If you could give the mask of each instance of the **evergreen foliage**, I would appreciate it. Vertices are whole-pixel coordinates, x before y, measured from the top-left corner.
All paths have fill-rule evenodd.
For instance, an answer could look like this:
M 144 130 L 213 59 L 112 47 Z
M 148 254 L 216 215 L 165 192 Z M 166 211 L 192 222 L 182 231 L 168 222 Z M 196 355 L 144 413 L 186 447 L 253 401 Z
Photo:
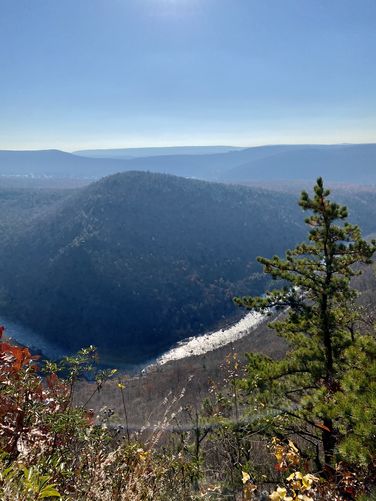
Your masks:
M 325 463 L 332 466 L 340 459 L 353 461 L 367 468 L 371 463 L 376 451 L 376 344 L 374 333 L 360 333 L 358 327 L 360 313 L 355 306 L 356 292 L 351 285 L 351 278 L 361 272 L 354 266 L 360 263 L 370 263 L 376 249 L 374 240 L 369 243 L 362 239 L 359 227 L 347 223 L 347 208 L 329 200 L 330 191 L 324 188 L 323 181 L 320 177 L 314 188 L 313 198 L 303 191 L 298 205 L 312 214 L 304 220 L 310 229 L 307 241 L 288 251 L 284 260 L 275 255 L 272 259 L 258 258 L 266 273 L 284 282 L 285 286 L 267 293 L 264 297 L 251 297 L 235 298 L 236 303 L 248 309 L 280 313 L 271 325 L 288 343 L 290 349 L 285 357 L 276 361 L 257 354 L 249 354 L 248 374 L 244 382 L 249 391 L 253 409 L 260 413 L 260 418 L 279 436 L 299 435 L 301 442 L 311 449 L 319 469 Z

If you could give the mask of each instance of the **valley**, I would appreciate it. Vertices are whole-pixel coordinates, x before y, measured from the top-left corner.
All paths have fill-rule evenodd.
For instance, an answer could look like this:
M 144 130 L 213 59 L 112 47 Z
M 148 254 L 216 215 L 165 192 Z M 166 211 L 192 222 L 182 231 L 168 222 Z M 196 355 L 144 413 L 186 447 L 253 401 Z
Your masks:
M 227 334 L 219 334 L 212 347 L 206 334 L 241 321 L 243 313 L 231 302 L 234 295 L 263 293 L 270 285 L 256 261 L 257 256 L 279 254 L 302 239 L 304 230 L 299 211 L 294 202 L 300 189 L 309 181 L 279 182 L 275 173 L 267 182 L 252 181 L 246 186 L 201 181 L 159 173 L 132 171 L 113 175 L 94 182 L 85 177 L 72 178 L 63 163 L 75 155 L 43 152 L 42 157 L 49 158 L 50 177 L 0 177 L 0 259 L 0 313 L 21 326 L 21 332 L 38 333 L 40 342 L 60 353 L 69 353 L 91 344 L 98 346 L 101 364 L 131 369 L 138 368 L 159 357 L 181 357 L 191 353 L 198 354 L 206 350 L 206 342 L 213 349 L 225 342 Z M 213 152 L 162 150 L 170 155 L 154 157 L 155 149 L 135 152 L 139 157 L 132 160 L 153 166 L 156 158 L 165 164 L 189 161 L 191 166 L 208 160 L 214 168 L 219 158 L 223 168 L 252 157 L 254 162 L 286 155 L 301 155 L 309 149 L 319 154 L 343 155 L 344 147 L 310 147 L 296 145 Z M 335 188 L 338 200 L 349 207 L 351 217 L 367 235 L 376 231 L 376 195 L 373 188 L 342 183 Z M 33 162 L 25 151 L 20 157 L 25 165 L 45 165 L 37 162 L 38 152 L 32 152 Z M 372 152 L 372 145 L 360 145 L 346 160 L 354 165 L 357 151 Z M 87 164 L 97 168 L 97 159 L 79 157 Z M 101 153 L 100 163 L 108 160 L 110 151 Z M 193 336 L 203 336 L 198 340 L 184 341 Z M 113 155 L 127 155 L 126 149 Z M 5 157 L 0 155 L 0 168 Z
M 249 291 L 262 292 L 265 282 L 255 258 L 261 253 L 282 252 L 291 243 L 299 240 L 303 229 L 289 195 L 242 187 L 208 183 L 159 174 L 129 172 L 109 177 L 68 195 L 16 232 L 0 250 L 1 301 L 3 314 L 18 320 L 63 348 L 74 350 L 89 344 L 97 345 L 103 359 L 117 357 L 124 363 L 139 363 L 154 358 L 180 340 L 212 329 L 226 321 L 239 318 L 240 313 L 231 301 L 234 295 Z M 270 231 L 280 236 L 273 244 L 268 236 Z

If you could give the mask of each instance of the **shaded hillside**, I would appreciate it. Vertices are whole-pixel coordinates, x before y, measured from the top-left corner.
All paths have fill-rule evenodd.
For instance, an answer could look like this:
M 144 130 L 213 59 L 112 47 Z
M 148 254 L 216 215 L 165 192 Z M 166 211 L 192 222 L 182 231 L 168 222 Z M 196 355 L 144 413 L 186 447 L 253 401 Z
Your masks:
M 14 234 L 19 232 L 27 228 L 30 222 L 42 214 L 45 214 L 71 194 L 74 190 L 30 189 L 8 187 L 6 182 L 5 184 L 1 178 L 0 183 L 0 239 L 2 247 L 9 240 L 13 238 Z
M 77 192 L 67 199 L 55 210 L 33 222 L 26 231 L 14 236 L 13 242 L 2 249 L 0 269 L 2 312 L 17 319 L 65 347 L 75 349 L 90 343 L 97 345 L 104 356 L 112 361 L 135 362 L 147 359 L 161 352 L 183 337 L 204 332 L 239 312 L 233 305 L 231 299 L 236 293 L 261 292 L 266 284 L 255 261 L 256 256 L 280 253 L 300 239 L 303 233 L 303 224 L 294 197 L 250 188 L 220 185 L 162 175 L 133 172 L 109 177 Z

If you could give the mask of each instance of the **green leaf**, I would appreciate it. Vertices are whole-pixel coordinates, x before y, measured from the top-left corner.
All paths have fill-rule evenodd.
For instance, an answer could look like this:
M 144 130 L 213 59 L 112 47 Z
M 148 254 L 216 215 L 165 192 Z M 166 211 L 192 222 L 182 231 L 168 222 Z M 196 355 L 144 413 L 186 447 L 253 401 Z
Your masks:
M 52 497 L 56 497 L 60 498 L 61 496 L 61 494 L 56 490 L 54 485 L 51 485 L 44 488 L 43 488 L 38 497 L 41 499 Z

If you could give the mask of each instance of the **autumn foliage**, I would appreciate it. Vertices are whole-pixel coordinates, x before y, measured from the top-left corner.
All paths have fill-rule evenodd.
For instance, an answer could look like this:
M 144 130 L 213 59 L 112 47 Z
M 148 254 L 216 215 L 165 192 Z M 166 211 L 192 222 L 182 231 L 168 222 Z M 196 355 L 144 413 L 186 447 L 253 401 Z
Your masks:
M 92 411 L 73 404 L 74 385 L 82 375 L 93 369 L 95 350 L 91 347 L 80 351 L 76 357 L 68 357 L 60 363 L 44 362 L 40 368 L 36 362 L 39 357 L 32 356 L 27 348 L 14 345 L 3 341 L 0 345 L 0 499 L 6 501 L 28 501 L 40 499 L 58 498 L 66 500 L 146 500 L 171 499 L 172 493 L 178 494 L 178 499 L 189 499 L 194 466 L 183 456 L 159 451 L 121 434 L 121 428 L 108 427 L 104 416 L 97 416 L 95 424 Z M 117 371 L 95 371 L 96 391 L 100 390 L 107 379 Z M 59 376 L 59 372 L 64 373 L 64 378 Z M 5 330 L 0 327 L 1 336 Z

